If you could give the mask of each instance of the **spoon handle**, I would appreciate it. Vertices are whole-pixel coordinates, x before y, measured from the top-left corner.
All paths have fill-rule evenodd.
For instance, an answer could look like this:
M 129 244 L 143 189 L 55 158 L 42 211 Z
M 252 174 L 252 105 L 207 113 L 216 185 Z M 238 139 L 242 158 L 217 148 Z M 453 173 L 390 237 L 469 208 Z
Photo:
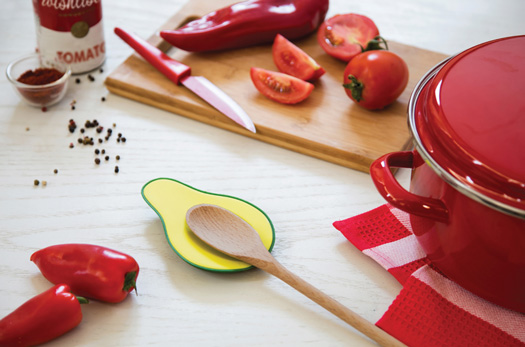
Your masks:
M 275 276 L 300 292 L 304 295 L 347 323 L 382 346 L 406 346 L 406 345 L 351 310 L 334 299 L 324 293 L 287 269 L 273 257 L 253 265 Z

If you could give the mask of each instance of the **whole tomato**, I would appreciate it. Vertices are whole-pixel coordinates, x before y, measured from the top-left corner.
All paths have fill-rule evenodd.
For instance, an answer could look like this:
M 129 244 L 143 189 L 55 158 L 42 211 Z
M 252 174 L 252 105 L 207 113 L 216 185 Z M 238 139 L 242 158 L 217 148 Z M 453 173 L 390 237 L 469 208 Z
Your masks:
M 408 80 L 409 74 L 407 65 L 402 58 L 392 52 L 383 50 L 374 50 L 365 52 L 357 55 L 347 65 L 344 72 L 344 87 L 347 95 L 359 105 L 367 109 L 374 110 L 381 109 L 395 101 L 399 97 L 406 87 Z

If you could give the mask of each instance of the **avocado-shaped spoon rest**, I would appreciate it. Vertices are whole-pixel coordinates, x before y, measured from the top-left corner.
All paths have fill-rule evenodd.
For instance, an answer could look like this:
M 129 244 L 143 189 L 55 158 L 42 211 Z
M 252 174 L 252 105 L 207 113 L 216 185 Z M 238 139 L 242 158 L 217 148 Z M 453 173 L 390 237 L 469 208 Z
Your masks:
M 183 260 L 196 267 L 210 271 L 225 272 L 234 272 L 249 269 L 251 265 L 223 254 L 206 244 L 193 234 L 186 223 L 186 213 L 191 207 L 201 204 L 211 204 L 220 206 L 238 215 L 254 228 L 259 234 L 265 247 L 271 252 L 275 241 L 275 234 L 273 226 L 267 215 L 260 209 L 251 203 L 235 197 L 207 192 L 199 190 L 176 180 L 167 178 L 159 178 L 150 181 L 142 187 L 142 195 L 145 200 L 161 219 L 167 240 L 171 247 Z

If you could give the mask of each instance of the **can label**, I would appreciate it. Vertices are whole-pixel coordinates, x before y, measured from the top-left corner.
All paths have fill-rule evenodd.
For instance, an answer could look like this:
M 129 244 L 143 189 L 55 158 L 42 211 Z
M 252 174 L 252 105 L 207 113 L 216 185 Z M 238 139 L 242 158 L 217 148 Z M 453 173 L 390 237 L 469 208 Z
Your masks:
M 37 33 L 37 43 L 40 56 L 43 61 L 54 61 L 59 60 L 71 65 L 72 73 L 82 73 L 95 69 L 105 61 L 105 45 L 103 28 L 101 0 L 33 0 Z

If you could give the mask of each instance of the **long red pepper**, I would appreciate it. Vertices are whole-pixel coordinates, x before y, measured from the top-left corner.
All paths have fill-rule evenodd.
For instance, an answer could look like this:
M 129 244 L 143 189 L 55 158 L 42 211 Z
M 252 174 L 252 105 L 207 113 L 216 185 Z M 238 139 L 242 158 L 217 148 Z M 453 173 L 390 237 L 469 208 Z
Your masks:
M 313 32 L 324 21 L 329 5 L 329 0 L 249 0 L 234 4 L 210 13 L 200 18 L 190 22 L 178 29 L 161 31 L 160 36 L 174 46 L 187 51 L 197 52 L 230 49 L 272 42 L 278 33 L 290 40 L 297 39 Z
M 0 347 L 15 346 L 32 346 L 44 343 L 64 334 L 77 326 L 82 321 L 82 314 L 79 299 L 83 304 L 85 299 L 76 297 L 70 291 L 70 287 L 64 284 L 59 284 L 40 294 L 27 301 L 0 321 Z
M 86 244 L 59 244 L 42 249 L 32 254 L 30 260 L 36 264 L 44 276 L 53 283 L 67 283 L 75 294 L 105 302 L 116 303 L 125 299 L 129 292 L 136 288 L 136 281 L 139 271 L 139 266 L 134 258 L 126 254 L 101 246 Z

